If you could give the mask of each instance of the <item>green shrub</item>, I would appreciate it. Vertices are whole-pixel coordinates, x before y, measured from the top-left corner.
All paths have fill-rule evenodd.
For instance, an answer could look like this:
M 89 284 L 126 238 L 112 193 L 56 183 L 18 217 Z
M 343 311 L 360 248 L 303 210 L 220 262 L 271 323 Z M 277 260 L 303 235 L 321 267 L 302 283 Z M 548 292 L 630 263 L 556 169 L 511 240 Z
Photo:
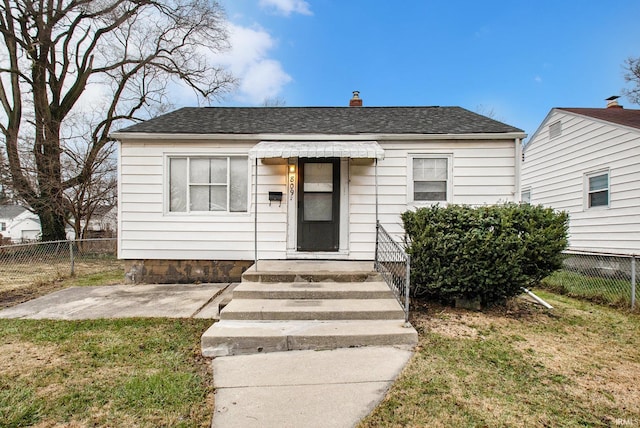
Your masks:
M 455 298 L 472 299 L 480 298 L 485 305 L 498 302 L 521 293 L 521 288 L 535 284 L 562 265 L 562 252 L 567 246 L 568 214 L 540 206 L 510 204 L 478 207 L 451 205 L 447 207 L 433 206 L 405 212 L 402 217 L 407 238 L 407 250 L 411 258 L 411 289 L 413 296 L 423 296 L 451 303 Z

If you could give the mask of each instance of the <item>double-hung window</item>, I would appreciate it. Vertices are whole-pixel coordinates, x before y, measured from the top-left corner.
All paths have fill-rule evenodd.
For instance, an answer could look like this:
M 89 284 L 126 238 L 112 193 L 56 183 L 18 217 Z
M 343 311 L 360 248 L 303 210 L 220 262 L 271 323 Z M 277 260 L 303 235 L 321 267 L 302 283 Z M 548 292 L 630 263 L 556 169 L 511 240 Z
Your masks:
M 600 207 L 605 207 L 609 206 L 609 173 L 607 170 L 598 172 L 586 174 L 586 196 L 587 208 Z
M 451 164 L 451 155 L 415 155 L 410 158 L 411 178 L 410 183 L 412 198 L 413 202 L 446 202 L 450 200 L 451 174 L 450 170 Z
M 248 204 L 248 162 L 247 157 L 230 157 L 225 156 L 207 157 L 194 156 L 190 157 L 177 157 L 169 157 L 169 212 L 246 212 Z

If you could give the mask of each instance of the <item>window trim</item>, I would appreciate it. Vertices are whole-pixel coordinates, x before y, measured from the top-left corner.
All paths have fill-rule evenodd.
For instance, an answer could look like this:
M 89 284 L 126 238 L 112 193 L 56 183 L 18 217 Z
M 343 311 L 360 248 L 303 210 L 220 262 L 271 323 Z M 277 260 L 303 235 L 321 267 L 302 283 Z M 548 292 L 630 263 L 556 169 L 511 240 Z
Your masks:
M 584 210 L 591 210 L 606 209 L 610 208 L 611 196 L 611 177 L 609 169 L 602 169 L 594 171 L 588 172 L 584 174 L 584 193 L 583 197 L 584 201 Z M 607 195 L 607 205 L 601 205 L 591 206 L 590 201 L 590 196 L 592 193 L 605 191 L 605 189 L 595 191 L 591 191 L 589 186 L 591 177 L 592 178 L 605 175 L 607 176 L 607 185 L 606 189 Z
M 417 206 L 426 206 L 439 204 L 446 205 L 452 203 L 453 185 L 453 153 L 424 152 L 426 153 L 408 153 L 407 160 L 407 204 Z M 447 165 L 446 196 L 445 200 L 435 200 L 431 201 L 427 200 L 414 200 L 414 179 L 413 160 L 416 159 L 447 159 Z
M 247 154 L 229 153 L 195 153 L 173 152 L 164 154 L 164 182 L 163 211 L 165 215 L 174 216 L 186 215 L 193 216 L 216 216 L 239 215 L 249 215 L 251 210 L 251 184 L 252 168 Z M 222 158 L 226 158 L 227 164 L 227 209 L 216 211 L 194 211 L 190 210 L 190 194 L 189 187 L 192 185 L 204 185 L 201 183 L 191 183 L 190 172 L 191 159 L 199 159 L 203 159 Z M 247 164 L 247 175 L 246 210 L 242 211 L 230 211 L 230 196 L 231 158 L 240 158 L 245 160 Z M 171 159 L 187 159 L 187 174 L 186 211 L 171 211 Z

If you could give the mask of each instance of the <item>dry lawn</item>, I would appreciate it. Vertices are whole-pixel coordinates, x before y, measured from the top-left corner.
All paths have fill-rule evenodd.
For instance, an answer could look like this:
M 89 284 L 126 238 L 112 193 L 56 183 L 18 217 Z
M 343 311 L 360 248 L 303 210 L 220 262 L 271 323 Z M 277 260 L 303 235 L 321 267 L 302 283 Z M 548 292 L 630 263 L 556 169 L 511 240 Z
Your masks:
M 141 426 L 201 427 L 210 426 L 213 406 L 213 392 L 209 361 L 200 356 L 199 341 L 201 334 L 211 323 L 207 320 L 167 320 L 155 319 L 131 320 L 104 320 L 73 322 L 55 321 L 0 320 L 0 334 L 4 337 L 0 349 L 0 426 L 66 427 L 113 426 Z
M 413 426 L 448 427 L 480 426 L 505 427 L 640 426 L 640 316 L 555 295 L 540 292 L 556 309 L 549 311 L 524 299 L 516 299 L 505 308 L 473 312 L 430 305 L 418 307 L 411 321 L 420 333 L 419 347 L 412 360 L 379 407 L 362 423 L 361 427 Z

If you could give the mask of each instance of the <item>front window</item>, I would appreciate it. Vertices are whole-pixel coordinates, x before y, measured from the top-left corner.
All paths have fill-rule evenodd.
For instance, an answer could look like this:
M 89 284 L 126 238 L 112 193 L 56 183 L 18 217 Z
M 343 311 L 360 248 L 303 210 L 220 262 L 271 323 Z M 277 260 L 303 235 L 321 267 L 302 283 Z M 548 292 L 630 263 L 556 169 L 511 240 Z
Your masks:
M 587 208 L 607 206 L 609 205 L 609 171 L 605 172 L 602 172 L 587 174 Z
M 412 179 L 410 185 L 412 188 L 412 198 L 414 202 L 445 202 L 449 200 L 450 194 L 450 156 L 413 156 L 411 164 Z
M 246 157 L 170 157 L 169 162 L 169 212 L 246 212 L 248 204 L 248 163 Z

